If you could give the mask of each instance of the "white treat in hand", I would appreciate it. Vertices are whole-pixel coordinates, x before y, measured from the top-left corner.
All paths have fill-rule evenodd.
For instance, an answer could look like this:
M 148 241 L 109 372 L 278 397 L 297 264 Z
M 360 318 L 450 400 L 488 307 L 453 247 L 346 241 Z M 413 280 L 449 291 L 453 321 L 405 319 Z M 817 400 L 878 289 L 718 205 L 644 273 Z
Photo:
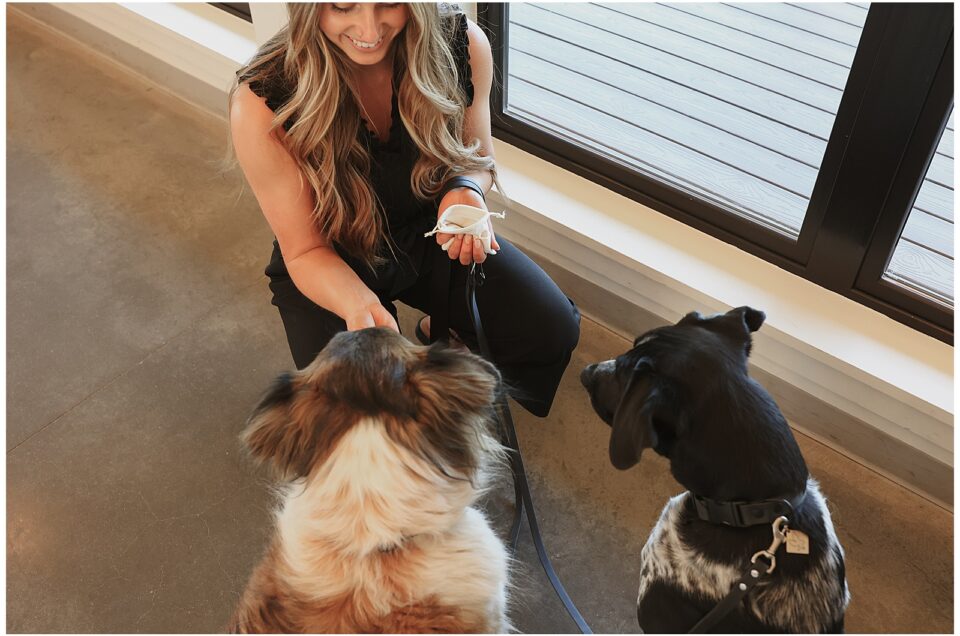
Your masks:
M 483 209 L 463 204 L 456 204 L 448 207 L 440 217 L 434 229 L 425 234 L 425 238 L 438 233 L 455 234 L 467 234 L 480 238 L 485 254 L 495 254 L 491 247 L 492 235 L 488 221 L 490 217 L 505 218 L 505 213 L 493 213 Z M 444 251 L 448 249 L 454 239 L 452 238 L 441 246 Z

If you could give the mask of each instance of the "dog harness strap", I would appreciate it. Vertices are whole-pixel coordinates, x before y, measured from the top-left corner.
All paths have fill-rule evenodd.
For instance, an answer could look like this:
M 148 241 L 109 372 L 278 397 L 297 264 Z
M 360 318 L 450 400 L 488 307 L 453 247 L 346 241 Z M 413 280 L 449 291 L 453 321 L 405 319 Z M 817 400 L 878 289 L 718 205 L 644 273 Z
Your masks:
M 729 593 L 687 633 L 707 633 L 740 604 L 748 593 L 759 583 L 769 578 L 769 570 L 755 563 L 732 587 Z
M 784 499 L 773 499 L 754 502 L 736 501 L 718 501 L 691 493 L 699 519 L 712 523 L 736 527 L 747 527 L 771 523 L 780 516 L 792 516 L 794 509 L 804 498 L 805 492 L 791 502 Z
M 788 527 L 788 520 L 786 516 L 781 516 L 772 522 L 772 540 L 769 548 L 756 552 L 751 558 L 748 568 L 738 581 L 734 583 L 729 592 L 717 605 L 692 627 L 688 633 L 706 633 L 715 626 L 732 611 L 740 605 L 746 595 L 759 583 L 766 580 L 776 568 L 776 553 L 785 540 Z

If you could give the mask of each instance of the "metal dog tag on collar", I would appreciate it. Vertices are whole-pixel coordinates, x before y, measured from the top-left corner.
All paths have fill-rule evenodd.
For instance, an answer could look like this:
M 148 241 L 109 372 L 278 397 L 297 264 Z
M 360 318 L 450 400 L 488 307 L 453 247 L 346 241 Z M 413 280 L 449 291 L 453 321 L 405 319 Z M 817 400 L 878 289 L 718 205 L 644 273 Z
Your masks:
M 492 217 L 504 219 L 505 213 L 493 213 L 483 209 L 461 204 L 456 204 L 448 207 L 440 217 L 434 229 L 423 236 L 428 237 L 437 233 L 473 235 L 481 240 L 485 253 L 490 254 L 495 254 L 491 247 L 492 235 L 487 221 Z M 448 249 L 453 240 L 452 238 L 441 246 L 444 251 Z
M 787 553 L 794 554 L 809 555 L 809 538 L 804 532 L 792 529 L 788 529 L 786 536 L 786 540 L 785 544 Z

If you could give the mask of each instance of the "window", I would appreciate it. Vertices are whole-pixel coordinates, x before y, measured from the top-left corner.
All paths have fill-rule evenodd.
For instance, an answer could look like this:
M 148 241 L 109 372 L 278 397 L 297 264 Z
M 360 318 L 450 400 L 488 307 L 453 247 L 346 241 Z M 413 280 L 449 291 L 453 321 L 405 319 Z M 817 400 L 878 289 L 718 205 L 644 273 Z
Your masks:
M 479 17 L 493 44 L 499 79 L 493 98 L 495 136 L 721 238 L 936 337 L 952 342 L 952 124 L 943 129 L 952 107 L 952 5 L 784 4 L 481 3 Z
M 852 4 L 834 7 L 830 15 L 788 5 L 758 4 L 745 8 L 718 4 L 514 4 L 510 8 L 506 113 L 621 162 L 636 170 L 794 238 L 798 236 L 868 10 Z M 796 21 L 810 29 L 787 26 Z
M 936 302 L 952 308 L 954 300 L 953 269 L 954 253 L 953 230 L 954 205 L 953 186 L 953 128 L 952 115 L 942 135 L 923 181 L 907 217 L 905 225 L 883 274 L 884 279 L 901 285 Z
M 249 3 L 208 3 L 213 6 L 232 14 L 245 20 L 248 22 L 252 22 L 251 12 Z

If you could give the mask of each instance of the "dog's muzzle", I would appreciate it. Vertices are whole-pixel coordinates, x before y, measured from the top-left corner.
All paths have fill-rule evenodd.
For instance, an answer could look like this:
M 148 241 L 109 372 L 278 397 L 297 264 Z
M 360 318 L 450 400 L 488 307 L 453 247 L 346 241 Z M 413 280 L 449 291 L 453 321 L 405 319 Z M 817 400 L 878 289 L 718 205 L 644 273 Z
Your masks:
M 590 397 L 592 407 L 597 414 L 605 423 L 610 424 L 617 403 L 619 399 L 619 387 L 614 376 L 616 367 L 614 359 L 589 365 L 583 369 L 580 375 L 581 382 L 587 390 Z
M 608 360 L 598 363 L 589 365 L 583 369 L 580 375 L 581 382 L 586 389 L 591 389 L 599 377 L 607 376 L 613 373 L 615 369 L 615 360 Z
M 595 364 L 591 364 L 586 367 L 581 371 L 580 378 L 581 383 L 584 387 L 590 389 L 595 369 L 597 365 Z

